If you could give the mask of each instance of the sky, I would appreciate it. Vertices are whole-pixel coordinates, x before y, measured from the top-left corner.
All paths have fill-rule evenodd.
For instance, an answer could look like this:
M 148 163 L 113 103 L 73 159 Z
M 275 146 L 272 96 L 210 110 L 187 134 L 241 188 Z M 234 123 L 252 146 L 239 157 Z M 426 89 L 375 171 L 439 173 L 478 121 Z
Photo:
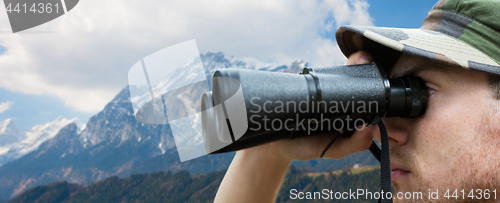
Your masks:
M 180 1 L 146 0 L 141 1 L 129 0 L 86 0 L 80 2 L 68 13 L 42 25 L 17 33 L 13 33 L 4 7 L 0 7 L 0 122 L 10 117 L 17 126 L 24 130 L 40 124 L 52 121 L 61 115 L 67 118 L 77 117 L 85 124 L 90 117 L 97 113 L 123 88 L 127 85 L 127 74 L 130 67 L 142 58 L 156 51 L 194 38 L 201 53 L 220 51 L 227 55 L 238 57 L 252 57 L 262 61 L 289 64 L 296 59 L 304 59 L 312 66 L 328 66 L 344 64 L 346 60 L 339 50 L 334 37 L 336 29 L 342 25 L 361 25 L 391 27 L 418 28 L 430 9 L 436 1 L 366 0 L 332 0 L 314 1 L 292 0 L 242 0 L 238 1 L 206 0 Z

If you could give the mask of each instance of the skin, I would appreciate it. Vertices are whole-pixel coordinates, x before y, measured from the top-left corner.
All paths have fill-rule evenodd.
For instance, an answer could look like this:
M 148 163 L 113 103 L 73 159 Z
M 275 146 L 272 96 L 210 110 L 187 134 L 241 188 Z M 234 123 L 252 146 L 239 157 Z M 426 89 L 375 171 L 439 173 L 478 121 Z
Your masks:
M 404 175 L 397 177 L 392 183 L 397 192 L 411 192 L 422 191 L 426 199 L 429 190 L 434 191 L 439 188 L 440 201 L 448 200 L 443 197 L 445 190 L 495 189 L 499 188 L 500 142 L 500 101 L 494 98 L 491 88 L 487 82 L 485 73 L 473 71 L 450 65 L 446 65 L 409 55 L 403 55 L 390 73 L 390 78 L 409 74 L 421 77 L 425 82 L 429 90 L 428 106 L 424 115 L 418 118 L 384 118 L 390 136 L 391 161 L 401 169 L 405 171 Z M 292 160 L 306 160 L 318 158 L 328 142 L 339 133 L 328 134 L 289 140 L 282 140 L 238 151 L 223 180 L 216 195 L 215 202 L 274 202 L 279 188 L 288 167 Z M 368 149 L 373 138 L 380 140 L 378 127 L 374 126 L 357 132 L 350 138 L 338 138 L 323 157 L 337 159 L 356 152 Z M 349 57 L 347 65 L 361 64 L 373 61 L 373 57 L 368 53 L 361 51 L 353 54 Z M 414 200 L 396 200 L 395 201 L 409 202 Z M 476 201 L 471 199 L 465 199 L 466 202 Z

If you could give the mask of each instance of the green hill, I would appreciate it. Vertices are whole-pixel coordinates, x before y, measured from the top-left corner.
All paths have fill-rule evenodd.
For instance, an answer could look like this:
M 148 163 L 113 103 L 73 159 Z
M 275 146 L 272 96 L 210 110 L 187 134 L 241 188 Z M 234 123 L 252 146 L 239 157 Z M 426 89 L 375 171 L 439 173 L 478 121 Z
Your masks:
M 9 202 L 121 202 L 167 202 L 171 203 L 182 202 L 212 202 L 225 171 L 220 171 L 207 174 L 192 175 L 185 171 L 181 171 L 174 174 L 170 172 L 158 172 L 147 174 L 132 175 L 131 177 L 121 179 L 115 176 L 86 186 L 68 183 L 65 181 L 52 183 L 48 185 L 35 187 L 24 192 Z M 314 200 L 292 200 L 291 190 L 294 189 L 298 192 L 320 192 L 324 189 L 342 192 L 362 188 L 371 191 L 377 191 L 379 186 L 379 166 L 352 169 L 346 168 L 339 171 L 317 173 L 309 168 L 298 168 L 291 166 L 286 176 L 278 195 L 277 202 L 336 202 L 331 200 L 318 199 Z M 376 200 L 369 200 L 361 199 L 348 202 L 376 202 Z
M 367 191 L 375 192 L 379 190 L 380 180 L 380 166 L 374 166 L 358 168 L 352 168 L 346 167 L 342 170 L 319 173 L 311 173 L 303 172 L 299 169 L 291 166 L 281 187 L 277 198 L 277 202 L 377 202 L 377 200 L 367 200 L 363 198 L 362 199 L 350 200 L 323 199 L 319 196 L 324 196 L 323 190 L 327 190 L 337 192 L 349 192 L 350 189 L 354 191 L 358 189 L 369 190 Z M 303 199 L 299 199 L 296 195 L 300 192 L 304 193 Z M 307 199 L 307 194 L 311 194 L 311 199 Z M 314 191 L 318 194 L 315 198 L 314 196 Z

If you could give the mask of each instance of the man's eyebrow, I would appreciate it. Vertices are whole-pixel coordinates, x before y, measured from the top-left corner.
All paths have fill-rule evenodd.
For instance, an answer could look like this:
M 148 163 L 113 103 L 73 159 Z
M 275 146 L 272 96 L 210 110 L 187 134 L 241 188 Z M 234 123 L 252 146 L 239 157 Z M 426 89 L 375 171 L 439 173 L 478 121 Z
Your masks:
M 445 65 L 441 64 L 421 64 L 423 65 L 418 65 L 410 69 L 404 71 L 399 77 L 404 76 L 416 75 L 418 73 L 424 71 L 436 71 L 446 73 L 448 72 L 448 69 L 444 68 Z

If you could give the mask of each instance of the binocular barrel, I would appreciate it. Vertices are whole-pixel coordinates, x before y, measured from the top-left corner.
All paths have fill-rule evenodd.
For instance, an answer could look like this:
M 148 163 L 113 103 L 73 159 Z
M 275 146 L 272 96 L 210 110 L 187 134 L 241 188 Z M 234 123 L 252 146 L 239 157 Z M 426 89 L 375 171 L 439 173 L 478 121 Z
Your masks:
M 318 68 L 305 68 L 300 75 L 242 69 L 221 69 L 216 71 L 213 76 L 212 91 L 204 94 L 202 98 L 202 127 L 206 153 L 217 153 L 233 151 L 280 139 L 292 139 L 296 137 L 328 132 L 345 128 L 345 124 L 358 125 L 362 123 L 352 123 L 353 119 L 359 119 L 364 122 L 375 116 L 388 117 L 417 117 L 425 112 L 427 100 L 427 96 L 424 82 L 418 77 L 402 77 L 389 79 L 381 67 L 376 63 L 371 64 Z

